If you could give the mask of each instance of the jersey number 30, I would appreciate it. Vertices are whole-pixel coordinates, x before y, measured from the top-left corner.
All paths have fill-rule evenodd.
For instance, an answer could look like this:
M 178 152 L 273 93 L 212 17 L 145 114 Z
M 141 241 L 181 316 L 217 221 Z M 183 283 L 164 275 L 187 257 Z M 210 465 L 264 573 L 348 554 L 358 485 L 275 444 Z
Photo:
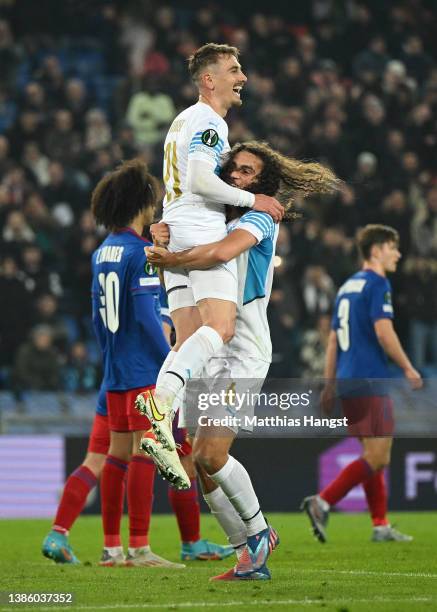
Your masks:
M 113 334 L 119 329 L 119 308 L 120 286 L 119 279 L 117 273 L 111 270 L 106 276 L 103 272 L 98 275 L 98 279 L 100 286 L 100 301 L 102 307 L 98 308 L 104 324 Z
M 344 298 L 339 301 L 338 309 L 339 327 L 337 330 L 337 336 L 340 347 L 342 351 L 347 351 L 350 346 L 349 313 L 350 315 L 350 303 L 349 299 Z

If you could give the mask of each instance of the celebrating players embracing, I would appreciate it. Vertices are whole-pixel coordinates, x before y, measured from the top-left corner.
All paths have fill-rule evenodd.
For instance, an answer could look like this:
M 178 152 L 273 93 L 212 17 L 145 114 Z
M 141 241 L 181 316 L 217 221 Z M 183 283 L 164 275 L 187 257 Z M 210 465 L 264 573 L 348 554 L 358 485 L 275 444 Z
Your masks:
M 272 286 L 273 264 L 278 227 L 269 216 L 261 212 L 230 208 L 229 213 L 233 219 L 228 225 L 229 235 L 220 241 L 177 253 L 169 253 L 164 248 L 154 247 L 146 249 L 150 261 L 165 266 L 182 266 L 189 269 L 207 269 L 235 257 L 238 271 L 238 299 L 235 335 L 217 354 L 211 357 L 202 375 L 206 380 L 223 382 L 241 394 L 259 392 L 271 363 L 272 349 L 266 311 Z M 206 501 L 227 535 L 229 541 L 236 549 L 238 560 L 237 566 L 214 579 L 219 580 L 265 580 L 271 578 L 266 562 L 271 550 L 278 544 L 277 533 L 267 525 L 249 476 L 243 465 L 230 455 L 229 451 L 239 428 L 208 425 L 197 428 L 193 449 Z M 221 172 L 223 179 L 240 188 L 274 194 L 280 193 L 289 202 L 299 191 L 303 196 L 313 193 L 327 193 L 336 189 L 339 182 L 330 170 L 316 163 L 305 163 L 283 156 L 264 143 L 250 142 L 234 146 Z M 142 441 L 147 450 L 151 443 L 159 449 L 159 444 L 146 440 Z M 247 411 L 253 410 L 253 406 L 246 406 Z

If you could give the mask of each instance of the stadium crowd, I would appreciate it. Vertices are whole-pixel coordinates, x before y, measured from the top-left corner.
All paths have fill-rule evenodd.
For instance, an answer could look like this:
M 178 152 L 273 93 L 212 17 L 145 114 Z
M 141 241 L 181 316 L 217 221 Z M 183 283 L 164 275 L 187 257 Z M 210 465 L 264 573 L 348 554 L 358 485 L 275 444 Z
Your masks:
M 90 314 L 91 254 L 104 236 L 89 212 L 90 193 L 99 179 L 119 161 L 141 155 L 156 175 L 161 176 L 163 138 L 174 115 L 195 101 L 195 90 L 187 78 L 186 59 L 199 45 L 212 40 L 238 46 L 248 82 L 243 92 L 243 107 L 229 115 L 229 143 L 256 138 L 266 141 L 290 156 L 316 159 L 329 164 L 346 183 L 337 197 L 294 204 L 303 217 L 282 224 L 277 246 L 276 273 L 269 311 L 274 352 L 271 376 L 321 376 L 335 290 L 357 267 L 353 239 L 357 228 L 369 222 L 388 223 L 399 231 L 403 256 L 400 272 L 393 277 L 397 329 L 416 367 L 431 374 L 437 372 L 437 38 L 431 3 L 425 0 L 349 1 L 340 6 L 332 0 L 297 1 L 279 15 L 256 10 L 248 17 L 213 1 L 198 9 L 147 1 L 78 3 L 23 2 L 0 0 L 0 388 L 81 391 L 97 389 L 100 376 L 99 355 L 93 333 Z M 50 10 L 51 20 L 40 17 Z

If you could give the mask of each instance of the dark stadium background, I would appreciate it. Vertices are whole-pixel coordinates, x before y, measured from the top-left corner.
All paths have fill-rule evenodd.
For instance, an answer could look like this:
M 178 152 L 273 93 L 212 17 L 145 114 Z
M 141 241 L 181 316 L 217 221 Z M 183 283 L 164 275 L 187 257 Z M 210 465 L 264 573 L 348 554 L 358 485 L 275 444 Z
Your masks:
M 333 298 L 339 285 L 359 265 L 353 243 L 357 228 L 368 222 L 387 223 L 399 229 L 403 259 L 398 273 L 392 278 L 395 298 L 396 327 L 416 367 L 428 378 L 437 375 L 437 36 L 436 3 L 427 0 L 340 2 L 324 0 L 264 3 L 199 2 L 0 0 L 0 429 L 5 434 L 32 434 L 87 435 L 102 369 L 90 319 L 90 254 L 104 236 L 88 214 L 89 195 L 97 181 L 120 160 L 141 155 L 158 176 L 161 172 L 163 139 L 172 117 L 195 100 L 195 92 L 188 80 L 185 58 L 199 45 L 212 40 L 240 46 L 241 60 L 249 80 L 243 94 L 244 106 L 229 115 L 230 143 L 252 138 L 265 140 L 286 154 L 328 163 L 346 183 L 338 196 L 296 204 L 304 218 L 281 226 L 277 256 L 277 267 L 269 313 L 274 351 L 271 375 L 277 377 L 321 376 Z M 435 453 L 431 440 L 399 444 L 399 473 L 404 474 L 408 451 Z M 302 447 L 311 467 L 310 490 L 316 483 L 318 443 Z M 430 507 L 433 484 L 423 484 L 414 507 Z M 270 507 L 295 509 L 295 498 L 269 496 Z M 35 345 L 36 335 L 50 336 L 44 349 Z M 1 436 L 0 443 L 7 446 L 8 436 Z

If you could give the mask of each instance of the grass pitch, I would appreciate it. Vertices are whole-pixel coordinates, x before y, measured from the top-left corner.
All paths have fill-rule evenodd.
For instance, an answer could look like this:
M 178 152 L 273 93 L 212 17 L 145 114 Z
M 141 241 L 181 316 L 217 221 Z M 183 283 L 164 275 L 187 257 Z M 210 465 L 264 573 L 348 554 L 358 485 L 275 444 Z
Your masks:
M 270 559 L 271 583 L 209 583 L 208 578 L 231 567 L 234 559 L 218 562 L 190 562 L 186 569 L 169 571 L 155 568 L 101 568 L 97 566 L 101 550 L 101 529 L 99 517 L 82 517 L 74 528 L 70 539 L 76 554 L 82 562 L 81 566 L 56 565 L 42 556 L 40 550 L 42 540 L 51 524 L 44 520 L 0 520 L 0 538 L 2 554 L 0 560 L 0 592 L 74 592 L 74 605 L 28 606 L 35 610 L 52 610 L 79 609 L 93 611 L 177 610 L 202 611 L 292 610 L 381 611 L 437 610 L 437 540 L 436 515 L 431 513 L 400 513 L 391 516 L 391 520 L 416 539 L 411 543 L 370 543 L 370 522 L 367 515 L 332 514 L 328 531 L 329 542 L 323 545 L 314 540 L 310 534 L 306 516 L 294 514 L 269 514 L 269 520 L 279 531 L 281 543 Z M 159 515 L 152 518 L 152 547 L 155 552 L 176 561 L 179 555 L 178 533 L 174 517 Z M 211 516 L 202 516 L 202 535 L 218 542 L 225 542 L 220 530 Z M 23 604 L 5 605 L 4 594 L 0 611 L 23 609 Z

